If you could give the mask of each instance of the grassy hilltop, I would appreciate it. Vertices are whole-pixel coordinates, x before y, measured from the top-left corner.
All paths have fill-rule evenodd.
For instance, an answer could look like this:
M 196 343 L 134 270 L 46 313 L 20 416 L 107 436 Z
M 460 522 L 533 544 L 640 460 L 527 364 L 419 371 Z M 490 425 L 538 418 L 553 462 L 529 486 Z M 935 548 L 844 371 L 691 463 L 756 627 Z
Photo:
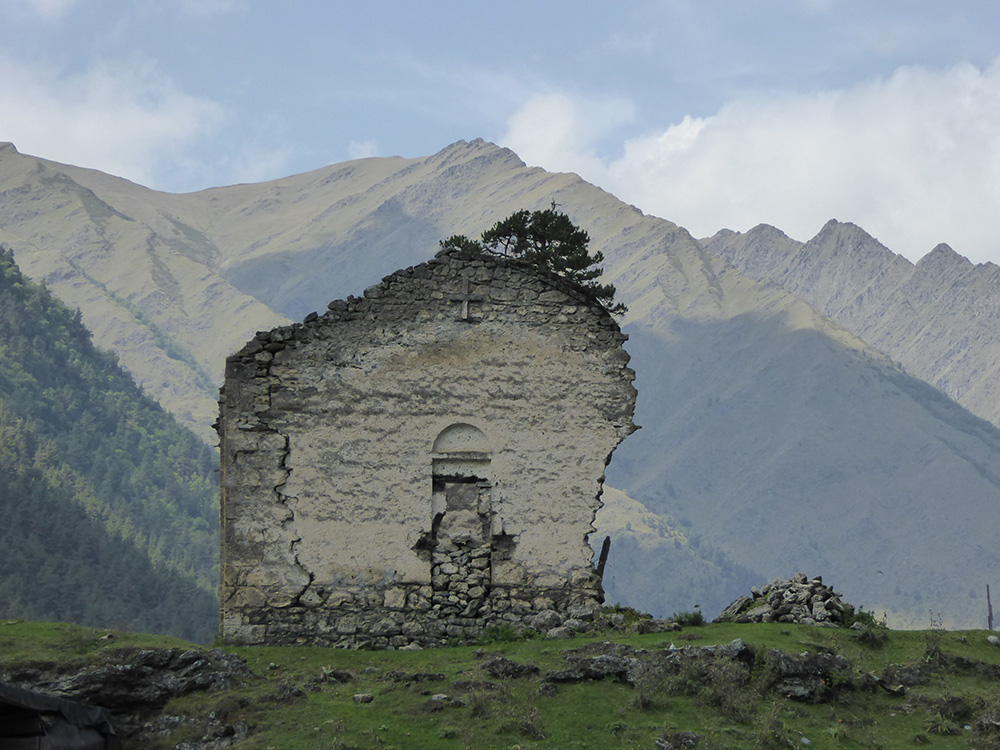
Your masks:
M 870 622 L 864 631 L 783 624 L 686 626 L 680 631 L 640 635 L 606 630 L 567 640 L 529 639 L 431 650 L 364 652 L 305 647 L 224 649 L 245 659 L 249 669 L 224 689 L 175 695 L 127 747 L 166 748 L 211 737 L 248 750 L 380 748 L 687 748 L 697 735 L 697 748 L 969 748 L 1000 748 L 1000 649 L 989 644 L 986 631 L 888 631 Z M 156 649 L 198 649 L 177 639 L 100 631 L 75 626 L 0 621 L 1 679 L 60 669 L 80 670 L 146 657 Z M 200 655 L 226 656 L 203 648 L 196 654 L 184 651 L 188 663 Z M 714 657 L 707 655 L 713 645 L 733 644 L 739 638 L 746 647 L 727 645 Z M 814 674 L 792 675 L 796 665 L 810 664 Z M 615 672 L 624 663 L 634 664 L 627 676 Z M 517 677 L 517 666 L 539 669 Z M 801 701 L 810 685 L 813 697 Z

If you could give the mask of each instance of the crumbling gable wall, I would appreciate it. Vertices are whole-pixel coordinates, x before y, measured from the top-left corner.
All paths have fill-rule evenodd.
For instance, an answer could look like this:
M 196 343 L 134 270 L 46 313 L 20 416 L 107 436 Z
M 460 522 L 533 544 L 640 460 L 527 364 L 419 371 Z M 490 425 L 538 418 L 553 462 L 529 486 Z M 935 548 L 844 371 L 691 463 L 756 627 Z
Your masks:
M 551 274 L 512 260 L 449 250 L 424 264 L 392 274 L 357 298 L 333 302 L 324 316 L 311 315 L 301 324 L 261 333 L 228 360 L 219 423 L 222 457 L 222 634 L 233 643 L 306 643 L 362 647 L 430 645 L 472 636 L 491 623 L 521 624 L 540 610 L 592 609 L 603 598 L 588 544 L 606 465 L 615 446 L 632 431 L 635 395 L 622 333 L 610 315 L 576 287 Z

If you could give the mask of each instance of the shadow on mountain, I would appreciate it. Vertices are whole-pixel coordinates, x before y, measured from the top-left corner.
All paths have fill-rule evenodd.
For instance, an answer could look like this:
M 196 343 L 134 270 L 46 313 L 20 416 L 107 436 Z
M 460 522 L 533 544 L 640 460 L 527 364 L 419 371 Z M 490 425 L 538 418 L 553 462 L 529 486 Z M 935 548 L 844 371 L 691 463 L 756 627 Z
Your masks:
M 377 282 L 391 271 L 427 260 L 429 247 L 435 252 L 442 233 L 434 223 L 408 214 L 396 198 L 388 200 L 347 234 L 343 241 L 326 242 L 308 250 L 296 248 L 252 258 L 225 270 L 224 277 L 239 290 L 260 300 L 273 309 L 294 320 L 301 320 L 321 304 L 343 298 Z
M 744 592 L 742 571 L 760 571 L 760 582 L 798 572 L 823 576 L 852 603 L 886 613 L 899 625 L 927 625 L 930 607 L 948 625 L 980 626 L 985 615 L 985 586 L 1000 560 L 994 540 L 1000 517 L 1000 431 L 878 355 L 843 344 L 813 328 L 795 328 L 782 318 L 748 314 L 722 321 L 679 319 L 659 330 L 633 325 L 626 327 L 639 396 L 636 421 L 643 429 L 617 449 L 606 480 L 657 514 L 669 514 L 707 550 L 725 549 L 733 571 L 699 593 L 705 612 L 713 614 Z M 637 554 L 630 557 L 627 605 L 650 608 L 643 596 L 665 610 L 691 608 L 688 577 L 704 577 L 703 561 L 675 556 L 675 570 Z M 742 588 L 721 590 L 739 580 Z

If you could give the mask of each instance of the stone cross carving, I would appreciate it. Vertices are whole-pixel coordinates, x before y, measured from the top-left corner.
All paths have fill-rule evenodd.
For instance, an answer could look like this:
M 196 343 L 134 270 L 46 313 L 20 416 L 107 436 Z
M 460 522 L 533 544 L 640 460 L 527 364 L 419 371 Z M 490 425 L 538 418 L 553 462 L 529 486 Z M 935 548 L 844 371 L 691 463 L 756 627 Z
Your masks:
M 474 295 L 470 294 L 470 286 L 468 278 L 462 279 L 462 292 L 450 294 L 448 297 L 449 302 L 462 302 L 461 312 L 458 319 L 461 320 L 470 321 L 470 308 L 469 306 L 471 302 L 484 302 L 484 297 L 480 295 Z

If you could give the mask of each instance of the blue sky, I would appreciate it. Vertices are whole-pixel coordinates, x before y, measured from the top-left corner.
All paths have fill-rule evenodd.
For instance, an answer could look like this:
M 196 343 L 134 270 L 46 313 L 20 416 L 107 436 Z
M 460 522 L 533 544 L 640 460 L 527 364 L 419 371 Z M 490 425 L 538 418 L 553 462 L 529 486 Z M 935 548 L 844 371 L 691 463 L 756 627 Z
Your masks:
M 934 2 L 916 0 L 668 0 L 460 2 L 267 2 L 263 0 L 0 0 L 0 136 L 26 153 L 107 171 L 160 190 L 177 191 L 270 179 L 368 155 L 429 156 L 456 140 L 480 137 L 511 147 L 528 163 L 556 171 L 572 171 L 650 213 L 678 222 L 697 236 L 768 222 L 805 241 L 830 218 L 858 223 L 896 252 L 915 260 L 943 241 L 976 262 L 1000 260 L 1000 4 L 993 0 Z

